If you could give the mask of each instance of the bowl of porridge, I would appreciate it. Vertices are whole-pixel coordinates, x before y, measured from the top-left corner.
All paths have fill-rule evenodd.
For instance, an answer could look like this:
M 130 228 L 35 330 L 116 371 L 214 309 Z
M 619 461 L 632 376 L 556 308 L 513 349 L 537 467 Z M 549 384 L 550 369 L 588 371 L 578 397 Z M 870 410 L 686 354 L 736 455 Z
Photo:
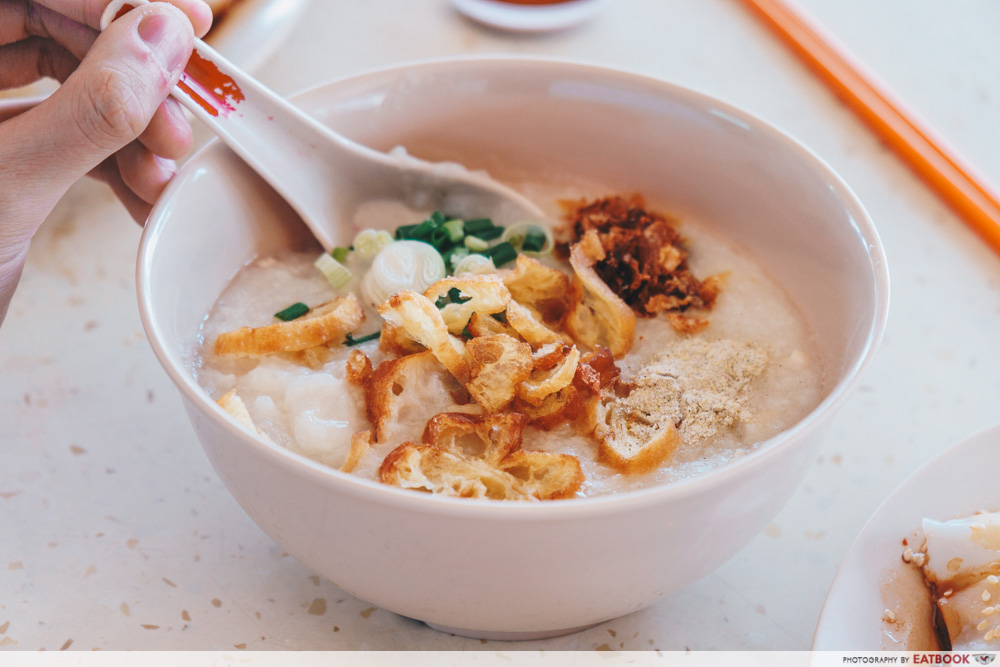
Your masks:
M 358 598 L 447 631 L 484 638 L 537 638 L 561 634 L 642 609 L 696 581 L 735 554 L 781 509 L 815 457 L 826 424 L 856 385 L 879 343 L 887 313 L 888 277 L 879 236 L 854 194 L 821 160 L 780 131 L 725 103 L 662 81 L 594 66 L 523 58 L 472 58 L 415 63 L 332 82 L 298 95 L 295 103 L 356 141 L 400 156 L 482 171 L 526 194 L 545 212 L 544 220 L 500 221 L 383 200 L 363 204 L 351 221 L 352 245 L 323 251 L 288 206 L 226 148 L 214 143 L 190 160 L 157 205 L 144 231 L 138 267 L 141 316 L 153 349 L 180 392 L 197 437 L 228 490 L 265 533 L 301 562 Z

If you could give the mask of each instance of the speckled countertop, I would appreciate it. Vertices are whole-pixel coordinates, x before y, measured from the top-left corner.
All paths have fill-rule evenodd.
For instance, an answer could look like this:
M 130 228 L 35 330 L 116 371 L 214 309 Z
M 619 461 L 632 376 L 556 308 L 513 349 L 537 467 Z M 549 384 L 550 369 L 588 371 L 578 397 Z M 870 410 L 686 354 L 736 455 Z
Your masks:
M 144 340 L 135 304 L 134 263 L 139 231 L 101 186 L 86 181 L 73 188 L 41 229 L 0 339 L 0 649 L 484 649 L 482 642 L 445 635 L 352 598 L 287 556 L 244 515 L 210 468 L 181 409 L 177 394 Z M 827 589 L 844 553 L 871 512 L 902 479 L 945 446 L 1000 419 L 1000 259 L 992 254 L 760 26 L 733 0 L 618 0 L 585 27 L 553 35 L 519 36 L 485 30 L 462 19 L 442 0 L 368 0 L 349 4 L 316 0 L 284 48 L 257 72 L 266 83 L 286 93 L 326 79 L 408 59 L 454 54 L 511 52 L 562 56 L 640 71 L 693 87 L 745 108 L 789 132 L 829 162 L 857 192 L 883 235 L 893 282 L 891 313 L 884 344 L 859 390 L 836 417 L 822 454 L 789 504 L 754 541 L 714 574 L 651 608 L 563 638 L 503 646 L 551 649 L 807 649 Z M 878 0 L 799 0 L 994 182 L 1000 184 L 1000 6 L 993 0 Z

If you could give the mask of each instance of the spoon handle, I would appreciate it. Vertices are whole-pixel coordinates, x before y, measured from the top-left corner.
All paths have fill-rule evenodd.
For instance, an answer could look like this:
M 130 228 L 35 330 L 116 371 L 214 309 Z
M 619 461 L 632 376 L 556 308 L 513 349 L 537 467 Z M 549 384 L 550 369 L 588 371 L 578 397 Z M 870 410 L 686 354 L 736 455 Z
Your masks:
M 383 156 L 332 131 L 267 88 L 200 39 L 195 39 L 194 49 L 181 77 L 171 94 L 199 120 L 206 124 L 221 140 L 284 197 L 305 221 L 322 220 L 329 207 L 328 199 L 331 188 L 328 171 L 315 167 L 331 159 L 331 148 L 342 155 L 336 156 L 347 164 L 359 162 L 359 155 L 378 162 L 385 160 Z M 112 0 L 101 17 L 102 30 L 118 17 L 138 6 L 148 4 L 147 0 Z M 316 225 L 310 225 L 321 244 L 327 249 L 334 247 L 338 241 L 330 231 Z
M 194 50 L 179 81 L 171 93 L 286 200 L 326 250 L 348 243 L 353 236 L 353 216 L 364 202 L 385 199 L 398 201 L 415 210 L 442 210 L 459 217 L 490 217 L 508 223 L 543 218 L 543 214 L 530 200 L 481 173 L 435 164 L 410 156 L 391 155 L 368 148 L 341 135 L 296 108 L 200 40 L 195 40 Z M 102 16 L 101 29 L 147 0 L 112 0 Z

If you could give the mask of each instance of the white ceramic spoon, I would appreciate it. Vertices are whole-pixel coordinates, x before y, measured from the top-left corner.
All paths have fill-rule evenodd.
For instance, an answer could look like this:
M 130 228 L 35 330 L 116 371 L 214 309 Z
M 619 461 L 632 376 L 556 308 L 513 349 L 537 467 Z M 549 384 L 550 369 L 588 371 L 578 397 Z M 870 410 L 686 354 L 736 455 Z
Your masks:
M 542 212 L 525 197 L 484 176 L 404 156 L 389 155 L 358 144 L 314 120 L 234 65 L 202 41 L 196 39 L 194 50 L 182 78 L 170 94 L 210 128 L 280 194 L 300 216 L 326 250 L 349 244 L 355 233 L 350 224 L 356 209 L 364 202 L 382 199 L 398 200 L 414 208 L 439 210 L 460 217 L 489 217 L 501 224 L 543 218 Z M 101 17 L 102 30 L 121 15 L 148 1 L 144 0 L 112 0 Z

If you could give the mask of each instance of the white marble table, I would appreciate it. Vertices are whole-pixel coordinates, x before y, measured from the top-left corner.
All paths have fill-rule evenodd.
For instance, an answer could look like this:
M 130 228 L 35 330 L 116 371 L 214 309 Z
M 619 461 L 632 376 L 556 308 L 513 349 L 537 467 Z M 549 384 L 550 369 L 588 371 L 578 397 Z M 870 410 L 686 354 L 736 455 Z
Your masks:
M 229 496 L 202 454 L 173 388 L 144 340 L 135 305 L 134 257 L 139 231 L 101 186 L 82 182 L 58 206 L 33 245 L 24 277 L 0 338 L 0 649 L 480 649 L 498 646 L 446 635 L 353 598 L 291 559 L 259 531 Z M 456 16 L 444 0 L 315 1 L 286 47 L 258 71 L 261 78 L 281 92 L 401 60 L 467 53 L 525 53 L 566 57 L 635 70 L 700 89 L 759 115 L 791 133 L 828 161 L 858 193 L 880 230 L 888 253 L 893 286 L 890 320 L 883 347 L 859 391 L 838 415 L 824 449 L 799 491 L 760 536 L 714 574 L 649 609 L 567 637 L 504 647 L 562 649 L 804 649 L 808 646 L 827 589 L 843 554 L 877 504 L 910 472 L 952 442 L 1000 419 L 1000 261 L 833 97 L 733 0 L 618 0 L 592 23 L 554 36 L 516 36 L 485 30 Z M 800 0 L 804 5 L 996 183 L 1000 181 L 1000 6 L 994 0 Z

